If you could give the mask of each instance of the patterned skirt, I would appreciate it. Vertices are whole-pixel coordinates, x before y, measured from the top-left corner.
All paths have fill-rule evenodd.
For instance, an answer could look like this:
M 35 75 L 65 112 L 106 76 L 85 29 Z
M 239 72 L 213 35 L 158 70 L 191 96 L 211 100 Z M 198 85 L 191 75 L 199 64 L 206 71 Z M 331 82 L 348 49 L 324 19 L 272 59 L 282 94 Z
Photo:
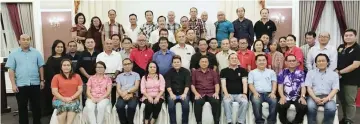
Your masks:
M 72 112 L 79 113 L 81 111 L 80 107 L 80 103 L 79 99 L 76 100 L 70 103 L 66 103 L 58 99 L 57 99 L 53 101 L 53 106 L 56 110 L 57 108 L 57 115 L 58 115 L 64 112 Z

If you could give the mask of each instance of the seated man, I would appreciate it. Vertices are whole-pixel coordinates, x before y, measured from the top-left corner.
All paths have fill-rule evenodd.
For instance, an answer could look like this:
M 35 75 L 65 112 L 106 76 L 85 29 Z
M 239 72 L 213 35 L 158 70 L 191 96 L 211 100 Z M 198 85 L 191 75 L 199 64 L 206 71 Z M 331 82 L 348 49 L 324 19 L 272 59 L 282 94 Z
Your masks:
M 296 109 L 296 115 L 294 120 L 292 123 L 295 124 L 299 124 L 303 122 L 303 118 L 306 113 L 307 108 L 306 103 L 305 96 L 306 92 L 305 83 L 305 73 L 297 68 L 298 62 L 296 61 L 296 57 L 291 54 L 286 57 L 285 63 L 289 67 L 285 69 L 280 72 L 277 79 L 278 79 L 278 91 L 281 98 L 277 106 L 279 108 L 277 108 L 279 115 L 280 122 L 283 124 L 289 124 L 291 123 L 287 119 L 287 111 L 291 104 L 294 104 Z
M 211 105 L 213 117 L 215 124 L 219 124 L 220 110 L 220 106 L 219 93 L 220 89 L 219 82 L 218 74 L 213 70 L 209 68 L 209 61 L 207 56 L 202 56 L 199 62 L 200 68 L 193 71 L 192 74 L 192 82 L 191 89 L 195 96 L 194 107 L 195 115 L 197 124 L 201 124 L 202 122 L 202 114 L 203 106 L 205 102 L 209 102 Z
M 117 92 L 120 96 L 118 98 L 116 105 L 118 116 L 121 123 L 122 124 L 134 124 L 133 119 L 134 121 L 134 116 L 135 114 L 138 101 L 137 95 L 140 82 L 140 77 L 138 73 L 132 71 L 133 66 L 133 62 L 128 58 L 125 58 L 123 61 L 124 72 L 118 75 L 116 79 L 117 85 Z M 127 113 L 125 110 L 125 106 L 128 105 L 127 109 Z
M 239 104 L 238 117 L 236 124 L 245 124 L 245 120 L 246 114 L 248 108 L 247 91 L 247 80 L 248 72 L 243 68 L 239 66 L 239 62 L 236 53 L 231 53 L 228 58 L 229 63 L 228 67 L 221 70 L 220 75 L 222 88 L 224 95 L 223 101 L 225 110 L 226 118 L 228 124 L 231 124 L 232 120 L 232 108 L 231 103 L 234 102 L 238 102 Z
M 267 119 L 267 124 L 275 124 L 276 122 L 276 101 L 277 103 L 276 94 L 276 89 L 277 85 L 276 81 L 277 81 L 275 72 L 272 70 L 266 68 L 267 63 L 267 59 L 265 54 L 260 54 L 255 57 L 257 68 L 249 72 L 248 80 L 249 88 L 252 93 L 250 97 L 252 104 L 256 124 L 263 124 L 266 122 L 265 121 L 262 117 L 262 103 L 266 101 L 269 105 L 269 115 Z
M 307 112 L 308 119 L 308 123 L 311 124 L 316 124 L 317 120 L 316 119 L 318 108 L 318 106 L 324 106 L 324 115 L 323 124 L 333 124 L 334 119 L 336 110 L 337 109 L 336 104 L 336 103 L 333 99 L 336 94 L 339 90 L 339 77 L 337 73 L 332 70 L 328 68 L 330 62 L 329 58 L 326 54 L 322 54 L 320 53 L 315 57 L 315 61 L 317 69 L 311 70 L 307 73 L 306 79 L 305 82 L 305 86 L 307 86 L 307 90 L 310 97 L 307 99 L 308 109 L 308 114 Z

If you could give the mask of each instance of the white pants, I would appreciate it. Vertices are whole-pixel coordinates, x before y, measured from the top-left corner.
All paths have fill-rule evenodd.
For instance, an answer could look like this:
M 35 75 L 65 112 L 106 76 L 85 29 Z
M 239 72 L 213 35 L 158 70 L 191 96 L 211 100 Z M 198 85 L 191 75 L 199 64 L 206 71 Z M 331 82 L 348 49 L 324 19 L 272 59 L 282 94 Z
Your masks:
M 86 106 L 88 110 L 88 117 L 90 124 L 102 124 L 103 122 L 106 108 L 109 104 L 110 100 L 108 99 L 104 99 L 97 103 L 92 102 L 92 100 L 91 99 L 87 99 L 85 104 L 86 104 L 85 108 Z M 97 111 L 97 116 L 95 116 L 95 108 Z

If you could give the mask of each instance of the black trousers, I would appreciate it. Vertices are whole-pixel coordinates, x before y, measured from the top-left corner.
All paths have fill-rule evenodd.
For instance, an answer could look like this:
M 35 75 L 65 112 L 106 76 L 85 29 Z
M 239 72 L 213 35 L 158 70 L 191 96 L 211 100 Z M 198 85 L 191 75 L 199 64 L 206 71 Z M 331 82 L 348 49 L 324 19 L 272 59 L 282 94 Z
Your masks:
M 18 104 L 19 120 L 19 124 L 29 124 L 28 115 L 28 103 L 30 100 L 33 119 L 33 124 L 41 124 L 40 118 L 41 118 L 40 99 L 40 86 L 38 85 L 30 85 L 32 86 L 28 86 L 18 87 L 19 92 L 17 93 L 16 94 L 16 99 Z
M 42 99 L 41 101 L 42 105 L 41 110 L 42 108 L 42 115 L 44 116 L 51 115 L 53 113 L 54 109 L 52 105 L 52 101 L 54 97 L 51 90 L 51 83 L 47 82 L 45 85 L 44 89 L 42 90 L 41 91 L 41 99 Z
M 290 123 L 287 119 L 287 114 L 288 108 L 289 108 L 291 104 L 295 104 L 294 105 L 296 109 L 296 115 L 294 120 L 293 123 L 302 123 L 303 121 L 304 115 L 306 114 L 307 110 L 307 105 L 304 105 L 298 102 L 298 100 L 294 101 L 288 101 L 284 104 L 282 106 L 279 102 L 277 105 L 277 110 L 279 114 L 279 118 L 281 123 L 283 124 L 287 124 Z
M 150 103 L 147 99 L 145 100 L 144 101 L 145 106 L 146 104 L 145 109 L 145 120 L 149 120 L 150 119 L 150 115 L 152 114 L 152 118 L 155 119 L 157 119 L 159 114 L 161 110 L 162 104 L 165 101 L 162 99 L 161 98 L 157 104 L 154 104 Z
M 218 99 L 212 98 L 214 97 L 205 96 L 200 99 L 196 100 L 194 100 L 194 105 L 195 117 L 197 122 L 202 122 L 202 117 L 203 105 L 206 103 L 204 102 L 209 102 L 211 105 L 213 117 L 215 124 L 219 122 L 220 114 L 220 100 Z

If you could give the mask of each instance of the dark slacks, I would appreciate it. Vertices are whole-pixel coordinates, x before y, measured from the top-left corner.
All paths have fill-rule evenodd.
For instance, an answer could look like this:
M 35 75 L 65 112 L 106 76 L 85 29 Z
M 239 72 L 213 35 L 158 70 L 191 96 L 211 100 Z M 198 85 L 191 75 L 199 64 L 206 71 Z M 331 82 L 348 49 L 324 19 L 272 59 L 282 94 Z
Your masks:
M 137 97 L 133 97 L 133 98 L 126 101 L 120 97 L 119 97 L 116 104 L 116 107 L 119 119 L 121 124 L 134 124 L 133 119 L 134 121 L 134 117 L 136 110 L 136 109 L 138 102 Z M 125 107 L 127 104 L 127 109 L 125 109 Z
M 211 97 L 207 96 L 205 96 L 200 99 L 194 101 L 194 105 L 195 117 L 197 122 L 202 122 L 202 118 L 203 104 L 204 106 L 205 102 L 209 102 L 211 105 L 213 117 L 215 123 L 218 123 L 219 122 L 220 114 L 220 100 L 218 99 L 216 99 L 210 96 Z
M 28 103 L 30 100 L 33 119 L 33 124 L 41 124 L 40 120 L 41 116 L 40 101 L 40 86 L 38 85 L 30 85 L 32 86 L 28 86 L 18 87 L 19 92 L 17 93 L 16 94 L 16 99 L 18 104 L 19 118 L 19 124 L 29 124 L 28 115 Z
M 298 102 L 298 100 L 294 101 L 288 101 L 284 104 L 282 106 L 279 102 L 277 105 L 277 110 L 279 114 L 279 118 L 281 123 L 283 124 L 287 124 L 290 123 L 287 118 L 287 114 L 288 108 L 289 108 L 291 104 L 295 104 L 294 105 L 296 109 L 296 115 L 294 120 L 293 123 L 302 123 L 303 121 L 304 115 L 306 114 L 307 110 L 307 105 L 304 105 Z
M 153 119 L 157 119 L 159 114 L 161 110 L 162 105 L 164 101 L 164 99 L 160 99 L 158 103 L 156 104 L 154 104 L 150 103 L 147 99 L 145 100 L 144 101 L 145 106 L 146 104 L 145 109 L 145 120 L 150 120 L 150 117 L 152 113 L 152 117 Z

